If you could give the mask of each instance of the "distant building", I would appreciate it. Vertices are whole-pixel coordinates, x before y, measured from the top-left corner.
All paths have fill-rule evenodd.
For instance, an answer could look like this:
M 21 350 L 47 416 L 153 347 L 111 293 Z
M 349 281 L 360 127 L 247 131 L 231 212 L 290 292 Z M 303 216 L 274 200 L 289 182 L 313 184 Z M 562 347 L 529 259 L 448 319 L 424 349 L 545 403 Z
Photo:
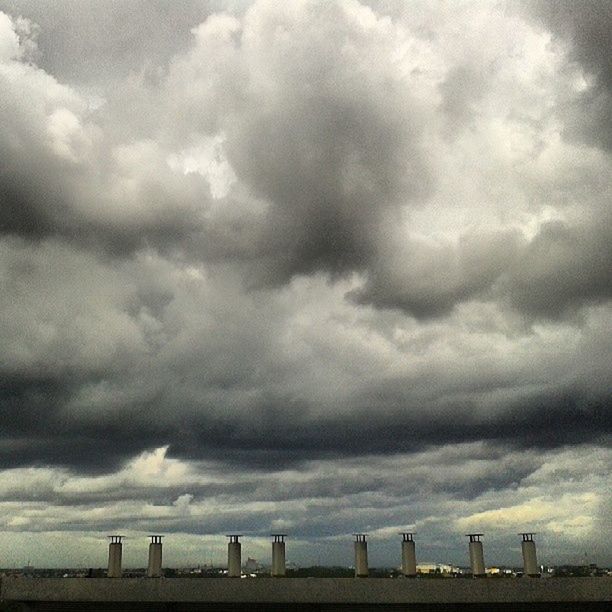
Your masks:
M 511 576 L 516 574 L 511 568 L 497 567 L 486 568 L 486 574 L 493 576 Z
M 440 563 L 421 563 L 417 565 L 417 573 L 422 574 L 442 574 L 449 575 L 454 574 L 461 573 L 460 568 L 448 564 Z

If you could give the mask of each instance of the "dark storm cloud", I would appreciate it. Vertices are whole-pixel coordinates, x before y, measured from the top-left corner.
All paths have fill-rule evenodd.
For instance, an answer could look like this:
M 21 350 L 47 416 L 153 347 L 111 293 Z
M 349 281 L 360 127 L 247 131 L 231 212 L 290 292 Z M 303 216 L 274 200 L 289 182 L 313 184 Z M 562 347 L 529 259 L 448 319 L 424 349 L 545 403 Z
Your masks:
M 202 215 L 207 206 L 204 181 L 198 175 L 176 176 L 165 163 L 168 152 L 149 141 L 127 146 L 104 139 L 85 100 L 47 75 L 16 64 L 5 85 L 8 112 L 15 117 L 1 145 L 10 164 L 3 169 L 2 231 L 36 237 L 56 234 L 91 245 L 98 242 L 116 254 L 148 246 L 175 246 L 199 254 L 224 252 L 231 257 L 250 257 L 259 262 L 250 273 L 252 283 L 280 284 L 294 276 L 324 270 L 334 274 L 365 268 L 385 236 L 387 216 L 408 202 L 422 199 L 430 190 L 428 170 L 421 142 L 424 112 L 391 70 L 374 70 L 391 51 L 383 35 L 397 36 L 391 23 L 382 20 L 364 27 L 357 6 L 327 6 L 319 12 L 255 11 L 246 20 L 244 33 L 230 17 L 212 19 L 197 30 L 192 50 L 170 66 L 168 77 L 149 93 L 160 104 L 158 121 L 151 121 L 150 129 L 163 129 L 165 138 L 176 140 L 198 128 L 225 132 L 227 155 L 236 173 L 253 194 L 266 202 L 267 213 L 238 223 L 253 226 L 245 246 L 227 229 L 212 222 L 204 225 Z M 40 104 L 25 117 L 20 102 L 24 85 Z M 372 57 L 359 69 L 355 64 L 359 45 L 371 45 Z M 128 89 L 123 105 L 147 109 L 145 99 L 134 99 Z M 291 39 L 275 36 L 278 26 L 292 33 Z M 110 135 L 114 126 L 105 124 L 103 108 L 100 120 Z M 180 109 L 174 106 L 177 95 L 185 97 Z M 368 40 L 368 28 L 374 27 L 377 37 Z M 192 92 L 202 87 L 202 96 L 193 100 Z M 58 106 L 51 114 L 42 104 Z M 339 29 L 347 40 L 334 36 Z M 56 138 L 49 148 L 49 133 Z M 117 205 L 125 211 L 117 218 Z M 52 99 L 47 90 L 58 90 Z
M 116 261 L 101 261 L 57 243 L 43 243 L 35 250 L 26 241 L 4 242 L 2 275 L 9 292 L 0 297 L 4 317 L 0 321 L 3 352 L 0 428 L 3 433 L 0 456 L 3 466 L 62 465 L 92 473 L 112 471 L 141 451 L 169 444 L 171 457 L 223 460 L 238 467 L 255 466 L 265 472 L 280 466 L 297 466 L 307 460 L 412 452 L 441 444 L 487 440 L 516 447 L 550 448 L 586 442 L 604 442 L 610 431 L 606 378 L 600 364 L 609 349 L 604 338 L 586 339 L 582 351 L 574 349 L 582 371 L 535 345 L 531 356 L 528 345 L 523 358 L 530 361 L 507 368 L 499 357 L 491 363 L 479 346 L 466 349 L 472 357 L 438 363 L 436 359 L 412 373 L 392 378 L 367 353 L 359 360 L 352 337 L 336 336 L 335 324 L 317 319 L 322 303 L 314 287 L 290 300 L 277 292 L 244 294 L 222 273 L 204 282 L 154 256 L 117 267 Z M 313 319 L 292 330 L 293 300 L 305 307 L 308 299 L 317 307 Z M 578 379 L 589 391 L 567 381 L 568 375 Z M 528 366 L 540 354 L 545 363 Z M 554 239 L 562 228 L 549 228 Z M 534 385 L 542 391 L 526 391 Z M 346 324 L 350 334 L 355 324 Z
M 223 134 L 225 154 L 240 182 L 260 205 L 257 215 L 245 209 L 241 216 L 226 217 L 237 205 L 236 198 L 229 196 L 222 215 L 212 218 L 203 241 L 206 252 L 224 252 L 225 257 L 251 260 L 247 273 L 249 285 L 280 285 L 299 275 L 325 271 L 334 276 L 365 268 L 385 238 L 390 215 L 393 219 L 403 205 L 420 203 L 432 188 L 422 134 L 427 111 L 386 62 L 392 50 L 390 42 L 400 34 L 389 20 L 380 19 L 356 4 L 327 4 L 314 11 L 262 4 L 248 11 L 242 23 L 227 16 L 216 16 L 196 28 L 191 51 L 172 63 L 158 96 L 173 121 L 165 125 L 163 137 L 173 141 L 194 138 L 194 131 Z M 178 99 L 181 103 L 180 113 L 174 106 Z
M 170 455 L 175 457 L 224 460 L 229 463 L 268 470 L 276 466 L 298 465 L 305 460 L 387 453 L 415 452 L 431 446 L 485 440 L 526 448 L 550 448 L 587 442 L 605 442 L 612 431 L 607 395 L 593 396 L 569 389 L 498 402 L 481 415 L 477 400 L 466 394 L 463 400 L 420 401 L 399 388 L 393 393 L 392 386 L 352 397 L 349 405 L 339 406 L 314 420 L 308 416 L 314 407 L 305 398 L 300 405 L 288 398 L 271 396 L 264 402 L 250 401 L 236 414 L 231 392 L 214 394 L 218 407 L 201 404 L 173 407 L 167 393 L 157 395 L 147 402 L 125 404 L 120 411 L 96 414 L 92 423 L 86 415 L 66 417 L 70 391 L 55 384 L 49 386 L 29 384 L 24 388 L 6 387 L 3 403 L 2 429 L 10 436 L 0 458 L 5 467 L 32 464 L 58 464 L 89 471 L 110 471 L 138 452 L 170 442 Z M 219 409 L 227 414 L 212 414 Z M 9 440 L 19 440 L 14 446 Z
M 612 40 L 610 33 L 612 26 L 612 6 L 605 0 L 590 0 L 578 3 L 567 0 L 551 0 L 525 3 L 526 12 L 532 14 L 564 42 L 570 44 L 572 58 L 579 62 L 588 76 L 593 80 L 579 98 L 567 106 L 567 134 L 571 137 L 612 150 L 612 48 Z
M 505 232 L 499 234 L 463 236 L 458 245 L 433 245 L 408 239 L 405 243 L 391 242 L 368 272 L 367 282 L 364 287 L 352 292 L 349 296 L 359 303 L 370 303 L 378 307 L 399 309 L 419 318 L 437 317 L 449 313 L 457 303 L 485 294 L 509 265 L 517 259 L 522 241 L 517 232 Z
M 611 224 L 605 222 L 597 227 L 569 227 L 561 222 L 545 224 L 539 233 L 529 244 L 507 274 L 507 284 L 504 288 L 514 305 L 523 312 L 536 316 L 555 317 L 586 303 L 604 302 L 612 297 L 612 243 L 609 229 Z
M 123 153 L 143 162 L 143 169 L 135 176 L 127 176 L 116 157 L 122 153 L 109 149 L 109 143 L 104 142 L 97 127 L 83 119 L 83 102 L 47 76 L 26 67 L 24 79 L 8 73 L 3 82 L 4 125 L 0 136 L 0 149 L 4 162 L 0 170 L 0 233 L 37 240 L 50 236 L 58 236 L 90 249 L 97 249 L 113 255 L 128 256 L 147 245 L 154 245 L 164 250 L 202 231 L 199 208 L 207 198 L 204 185 L 196 179 L 188 177 L 179 184 L 154 146 Z M 135 181 L 129 192 L 122 191 L 121 181 Z M 48 116 L 42 110 L 49 104 L 57 108 Z M 24 98 L 31 98 L 31 107 L 23 112 Z M 110 172 L 106 175 L 100 175 L 98 164 Z M 112 202 L 118 195 L 121 202 Z
M 466 2 L 460 12 L 444 3 L 275 2 L 233 3 L 188 3 L 179 9 L 164 2 L 39 4 L 14 0 L 0 17 L 0 526 L 14 534 L 26 530 L 136 529 L 201 534 L 238 528 L 260 533 L 276 527 L 307 538 L 344 533 L 350 524 L 395 536 L 401 524 L 418 519 L 442 542 L 458 526 L 537 523 L 552 534 L 598 521 L 610 435 L 610 311 L 612 256 L 609 216 L 610 166 L 603 120 L 593 109 L 608 100 L 609 67 L 595 49 L 606 48 L 601 25 L 610 12 L 599 4 L 573 9 L 566 3 L 507 11 L 489 2 Z M 440 528 L 441 515 L 458 522 Z
M 330 470 L 326 460 L 304 462 L 291 477 L 279 478 L 266 471 L 257 470 L 257 466 L 245 464 L 238 468 L 221 461 L 192 464 L 195 470 L 184 482 L 164 482 L 163 486 L 130 480 L 126 470 L 112 473 L 103 487 L 79 490 L 57 486 L 58 479 L 40 480 L 35 490 L 22 480 L 9 485 L 5 482 L 0 483 L 0 502 L 12 502 L 45 501 L 69 506 L 100 503 L 110 503 L 140 499 L 147 499 L 156 504 L 171 504 L 188 491 L 191 501 L 202 502 L 214 497 L 241 498 L 245 501 L 263 499 L 269 502 L 285 502 L 318 498 L 339 498 L 369 493 L 379 493 L 401 497 L 406 494 L 405 485 L 396 480 L 392 470 L 386 470 L 387 465 L 400 460 L 401 455 L 373 455 L 368 458 L 368 466 L 358 470 L 359 458 L 345 458 L 341 460 L 346 465 L 347 473 L 342 476 Z M 481 450 L 470 447 L 468 451 L 459 450 L 452 459 L 432 452 L 427 453 L 427 464 L 419 463 L 416 454 L 404 467 L 417 498 L 432 494 L 447 494 L 458 499 L 470 499 L 487 491 L 503 489 L 529 476 L 539 465 L 533 453 L 512 455 L 512 451 L 502 446 L 483 446 Z M 215 477 L 213 482 L 198 483 L 197 473 Z M 63 472 L 64 479 L 78 477 L 76 472 Z M 499 470 L 499 461 L 503 461 L 504 471 Z M 432 472 L 438 470 L 438 475 L 433 477 Z
M 457 243 L 432 244 L 405 233 L 406 211 L 424 206 L 435 190 L 433 151 L 425 136 L 428 123 L 441 119 L 410 90 L 420 84 L 398 76 L 389 60 L 395 39 L 403 43 L 407 34 L 399 25 L 356 4 L 331 4 L 315 12 L 258 6 L 247 11 L 242 21 L 229 16 L 214 16 L 194 30 L 191 45 L 172 59 L 154 86 L 141 79 L 114 94 L 101 111 L 90 111 L 84 98 L 40 71 L 22 66 L 6 84 L 8 111 L 15 119 L 0 144 L 9 163 L 3 167 L 0 226 L 4 232 L 36 238 L 57 234 L 86 248 L 98 248 L 125 257 L 148 245 L 165 254 L 199 260 L 241 262 L 248 287 L 279 286 L 298 276 L 324 272 L 335 278 L 358 271 L 366 283 L 349 295 L 358 303 L 400 309 L 417 318 L 444 316 L 466 301 L 501 297 L 528 315 L 554 316 L 608 297 L 603 269 L 608 260 L 604 240 L 595 236 L 595 253 L 577 254 L 578 262 L 571 263 L 570 244 L 566 244 L 565 291 L 557 283 L 533 281 L 535 292 L 523 270 L 550 236 L 538 236 L 528 244 L 515 230 L 463 234 Z M 256 212 L 235 193 L 225 195 L 216 209 L 201 173 L 178 174 L 167 163 L 179 142 L 196 142 L 222 132 L 225 154 L 242 187 L 262 203 Z M 451 67 L 440 85 L 442 114 L 452 119 L 446 131 L 479 118 L 476 110 L 495 83 L 493 59 L 479 64 L 477 56 Z M 20 102 L 24 83 L 39 105 L 25 116 Z M 572 291 L 570 277 L 583 276 L 580 264 L 595 266 L 589 287 L 583 279 Z M 138 140 L 125 145 L 120 138 L 131 133 L 121 114 L 140 126 Z M 539 276 L 551 279 L 559 272 L 559 263 L 551 260 Z M 41 107 L 52 102 L 57 108 L 50 114 Z
M 351 456 L 363 454 L 414 452 L 432 445 L 483 440 L 495 440 L 518 446 L 547 448 L 592 441 L 604 442 L 612 432 L 612 423 L 606 397 L 596 401 L 586 402 L 570 393 L 566 397 L 531 398 L 517 406 L 503 410 L 499 416 L 481 419 L 474 416 L 475 407 L 451 405 L 438 415 L 428 417 L 400 412 L 388 412 L 372 406 L 367 410 L 354 410 L 348 417 L 326 420 L 316 423 L 297 423 L 285 426 L 277 424 L 254 433 L 235 431 L 231 423 L 194 423 L 193 432 L 202 432 L 200 436 L 183 436 L 170 450 L 180 456 L 197 456 L 198 452 L 211 453 L 217 457 L 226 456 L 228 460 L 246 464 L 261 464 L 263 468 L 307 458 Z M 449 423 L 448 414 L 454 414 L 453 418 Z
M 605 216 L 595 225 L 585 224 L 570 226 L 562 222 L 550 222 L 543 225 L 537 235 L 527 242 L 518 232 L 463 236 L 457 245 L 398 244 L 392 246 L 370 271 L 365 286 L 350 293 L 349 297 L 359 302 L 385 308 L 397 308 L 419 318 L 434 317 L 449 313 L 457 304 L 473 298 L 488 299 L 495 297 L 509 300 L 513 307 L 528 317 L 554 318 L 573 313 L 582 306 L 604 302 L 612 298 L 612 243 L 609 224 Z
M 150 413 L 150 406 L 131 406 L 120 422 L 106 422 L 102 419 L 94 425 L 89 425 L 67 421 L 61 411 L 80 384 L 69 376 L 62 380 L 12 380 L 3 373 L 0 388 L 0 420 L 2 431 L 0 438 L 0 461 L 4 467 L 31 465 L 65 465 L 91 472 L 104 472 L 118 467 L 129 457 L 144 449 L 160 445 L 171 436 L 170 432 L 161 430 L 153 431 L 140 425 Z
M 265 219 L 264 244 L 273 251 L 272 257 L 264 260 L 265 267 L 264 280 L 283 283 L 294 275 L 323 270 L 335 273 L 364 268 L 377 250 L 379 241 L 384 240 L 385 219 L 391 209 L 427 194 L 429 183 L 418 136 L 409 115 L 410 101 L 393 82 L 381 83 L 382 77 L 368 78 L 352 73 L 348 60 L 340 61 L 339 49 L 330 48 L 328 56 L 315 55 L 307 46 L 295 60 L 310 77 L 305 80 L 287 64 L 280 74 L 270 75 L 287 81 L 282 96 L 273 101 L 266 113 L 249 114 L 240 129 L 231 131 L 228 149 L 230 158 L 240 175 L 245 177 L 260 196 L 270 199 L 273 204 Z

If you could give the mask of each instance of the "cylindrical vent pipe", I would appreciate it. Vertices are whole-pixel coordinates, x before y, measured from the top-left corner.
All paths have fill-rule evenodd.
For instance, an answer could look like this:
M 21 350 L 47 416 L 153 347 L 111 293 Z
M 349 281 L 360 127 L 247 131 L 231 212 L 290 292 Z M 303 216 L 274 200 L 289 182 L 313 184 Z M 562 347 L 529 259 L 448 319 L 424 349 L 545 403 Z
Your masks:
M 239 541 L 240 535 L 233 534 L 226 536 L 229 538 L 228 549 L 228 577 L 241 577 L 241 544 Z
M 368 567 L 368 563 L 366 534 L 353 534 L 355 538 L 354 546 L 355 554 L 355 577 L 368 577 L 369 573 Z
M 109 546 L 109 553 L 107 577 L 110 578 L 120 578 L 122 573 L 122 540 L 124 536 L 118 535 L 112 535 L 108 537 L 110 541 Z
M 151 541 L 149 547 L 149 551 L 147 575 L 148 577 L 155 578 L 162 576 L 162 540 L 163 536 L 159 535 L 150 535 Z
M 473 577 L 486 577 L 486 573 L 484 561 L 483 546 L 480 537 L 484 534 L 465 534 L 470 538 L 469 545 L 469 549 L 470 563 Z
M 533 539 L 534 533 L 521 533 L 522 539 L 522 552 L 524 568 L 524 575 L 531 577 L 539 577 L 540 575 L 537 560 L 535 543 Z
M 282 577 L 286 575 L 285 538 L 287 534 L 270 534 L 273 538 L 272 547 L 272 558 L 271 575 L 274 577 Z
M 413 533 L 407 532 L 401 534 L 402 536 L 402 563 L 401 570 L 403 575 L 407 577 L 416 577 L 417 573 L 416 560 L 415 543 L 413 537 Z

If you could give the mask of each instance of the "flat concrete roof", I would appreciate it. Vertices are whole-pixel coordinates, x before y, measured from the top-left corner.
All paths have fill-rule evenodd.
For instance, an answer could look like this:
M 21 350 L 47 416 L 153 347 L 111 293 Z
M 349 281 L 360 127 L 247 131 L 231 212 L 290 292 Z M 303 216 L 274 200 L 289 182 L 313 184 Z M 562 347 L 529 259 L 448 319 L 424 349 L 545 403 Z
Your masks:
M 328 578 L 259 578 L 255 579 L 223 578 L 123 578 L 119 579 L 99 578 L 43 578 L 5 577 L 0 580 L 0 601 L 12 602 L 177 602 L 301 604 L 417 604 L 549 602 L 612 602 L 612 577 L 532 579 L 528 578 L 502 579 L 382 579 Z

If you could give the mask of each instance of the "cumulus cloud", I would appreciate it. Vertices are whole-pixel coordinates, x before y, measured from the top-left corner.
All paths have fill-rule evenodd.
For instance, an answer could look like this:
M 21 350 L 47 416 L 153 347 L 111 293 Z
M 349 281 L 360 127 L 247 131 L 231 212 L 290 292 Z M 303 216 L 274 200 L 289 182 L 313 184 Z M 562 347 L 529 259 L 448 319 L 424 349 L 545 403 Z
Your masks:
M 333 3 L 316 11 L 305 2 L 283 7 L 261 2 L 240 15 L 214 14 L 192 31 L 191 47 L 169 60 L 155 83 L 136 75 L 96 110 L 83 94 L 19 59 L 19 44 L 7 58 L 5 87 L 15 118 L 12 137 L 4 142 L 12 166 L 6 170 L 3 228 L 22 235 L 60 234 L 78 242 L 97 243 L 112 253 L 130 252 L 147 245 L 201 261 L 242 261 L 247 286 L 276 286 L 296 276 L 324 272 L 334 278 L 356 272 L 364 275 L 365 285 L 355 293 L 359 302 L 400 309 L 420 318 L 448 313 L 456 304 L 487 296 L 494 285 L 512 294 L 512 287 L 496 282 L 517 257 L 520 269 L 539 242 L 519 220 L 544 205 L 541 182 L 547 181 L 546 198 L 552 189 L 547 175 L 532 176 L 527 166 L 565 148 L 556 139 L 563 116 L 563 100 L 576 93 L 573 75 L 568 76 L 563 53 L 545 47 L 550 38 L 514 17 L 521 39 L 506 33 L 502 16 L 479 2 L 469 6 L 468 16 L 489 20 L 491 45 L 484 54 L 476 43 L 478 22 L 468 30 L 461 54 L 451 60 L 448 53 L 459 46 L 440 8 L 440 45 L 423 40 L 420 21 L 406 14 L 396 21 L 356 2 Z M 436 184 L 436 174 L 456 173 L 473 155 L 489 157 L 475 179 L 498 182 L 468 196 L 499 200 L 497 219 L 486 228 L 464 228 L 453 236 L 422 231 L 413 218 L 420 210 L 453 209 L 456 195 Z M 520 310 L 554 316 L 591 298 L 588 290 L 575 297 L 547 292 L 559 306 L 549 311 L 517 299 L 510 302 Z M 578 175 L 581 200 L 573 208 L 597 209 L 602 184 Z M 18 100 L 26 87 L 36 104 L 26 116 Z M 609 261 L 604 239 L 592 251 L 603 269 Z M 516 220 L 507 215 L 508 198 L 514 199 Z M 451 186 L 464 199 L 462 178 Z M 586 225 L 586 239 L 602 225 Z M 22 174 L 36 166 L 37 181 Z M 591 170 L 609 171 L 609 159 Z M 14 26 L 6 44 L 17 45 Z M 552 263 L 544 273 L 554 277 L 556 270 Z M 478 74 L 482 86 L 469 84 Z M 470 135 L 464 126 L 476 120 Z
M 259 538 L 269 529 L 292 530 L 306 559 L 311 542 L 324 536 L 332 547 L 354 528 L 373 532 L 384 540 L 406 523 L 431 530 L 429 553 L 440 554 L 454 529 L 535 526 L 552 536 L 571 526 L 568 508 L 582 499 L 585 519 L 574 526 L 590 544 L 603 514 L 602 476 L 575 487 L 576 457 L 603 456 L 610 434 L 610 166 L 604 109 L 608 94 L 607 67 L 597 51 L 609 10 L 596 2 L 574 10 L 566 2 L 507 6 L 470 0 L 458 11 L 438 2 L 191 2 L 176 10 L 158 2 L 115 3 L 101 13 L 97 3 L 55 3 L 48 11 L 27 0 L 11 0 L 0 14 L 0 442 L 2 521 L 13 534 L 31 530 L 151 530 L 177 533 L 189 551 L 198 551 L 192 536 L 241 529 Z M 567 464 L 551 485 L 537 475 Z M 91 551 L 98 541 L 79 534 L 81 550 Z M 394 480 L 402 472 L 422 494 Z
M 525 4 L 526 12 L 552 31 L 561 45 L 566 45 L 569 49 L 570 57 L 579 63 L 583 71 L 583 79 L 580 87 L 581 93 L 577 98 L 567 101 L 566 131 L 570 137 L 603 147 L 609 151 L 612 145 L 610 106 L 610 99 L 612 87 L 612 68 L 608 59 L 610 55 L 611 47 L 609 32 L 612 21 L 612 10 L 608 2 L 597 0 L 586 3 L 577 11 L 569 1 L 557 0 L 553 2 L 535 2 Z

